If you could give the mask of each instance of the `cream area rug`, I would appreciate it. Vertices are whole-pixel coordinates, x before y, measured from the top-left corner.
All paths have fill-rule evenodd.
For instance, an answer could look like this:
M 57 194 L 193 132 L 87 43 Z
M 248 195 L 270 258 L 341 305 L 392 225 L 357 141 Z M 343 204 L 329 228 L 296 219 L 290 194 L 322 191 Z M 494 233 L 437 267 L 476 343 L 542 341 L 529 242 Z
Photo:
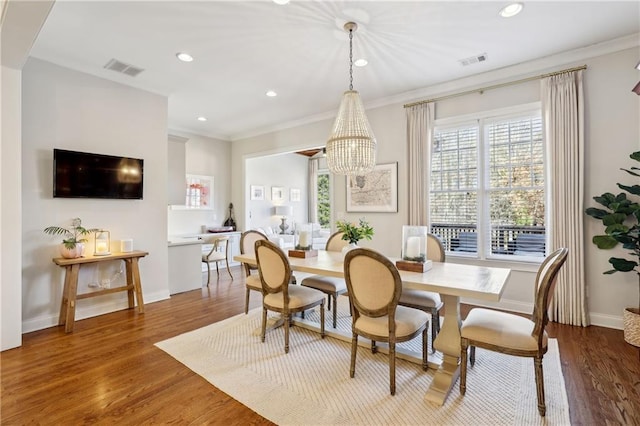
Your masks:
M 468 369 L 466 396 L 461 397 L 458 382 L 443 406 L 438 406 L 424 400 L 424 395 L 434 376 L 434 370 L 423 371 L 418 364 L 401 359 L 396 362 L 396 396 L 389 395 L 388 356 L 384 353 L 372 354 L 367 347 L 358 347 L 355 378 L 349 378 L 350 343 L 333 337 L 320 338 L 319 333 L 297 326 L 290 328 L 290 353 L 284 354 L 284 331 L 282 327 L 267 331 L 265 343 L 260 342 L 261 308 L 155 344 L 160 348 L 227 394 L 274 423 L 286 425 L 570 425 L 568 405 L 556 339 L 549 339 L 549 350 L 543 361 L 547 410 L 545 419 L 538 415 L 533 359 L 514 357 L 477 349 L 475 366 Z M 339 299 L 339 327 L 350 334 L 350 320 L 347 310 L 348 301 Z M 401 344 L 407 351 L 419 350 L 419 340 Z M 326 313 L 327 330 L 331 330 L 331 313 Z M 306 315 L 307 320 L 318 318 L 317 311 Z

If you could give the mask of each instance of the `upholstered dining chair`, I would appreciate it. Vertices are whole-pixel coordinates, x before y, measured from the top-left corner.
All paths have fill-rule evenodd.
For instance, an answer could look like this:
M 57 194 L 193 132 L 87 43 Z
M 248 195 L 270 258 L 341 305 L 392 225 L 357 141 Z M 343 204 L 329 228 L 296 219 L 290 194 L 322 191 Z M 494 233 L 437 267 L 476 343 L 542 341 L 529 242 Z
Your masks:
M 510 355 L 534 358 L 534 367 L 537 392 L 538 410 L 541 416 L 545 416 L 546 409 L 544 391 L 544 382 L 542 364 L 543 356 L 547 351 L 548 338 L 545 329 L 548 319 L 548 307 L 553 295 L 557 274 L 567 259 L 568 248 L 560 248 L 546 258 L 539 268 L 535 281 L 537 290 L 532 317 L 528 319 L 514 314 L 482 308 L 471 309 L 461 328 L 461 355 L 460 392 L 463 396 L 466 391 L 467 361 L 467 351 L 470 346 L 470 360 L 472 367 L 475 362 L 475 348 L 478 347 Z
M 395 395 L 395 357 L 396 343 L 408 341 L 422 333 L 423 359 L 423 369 L 427 370 L 427 329 L 429 321 L 429 315 L 421 310 L 397 305 L 402 291 L 402 284 L 399 273 L 394 264 L 383 255 L 371 249 L 359 248 L 349 251 L 345 257 L 344 268 L 352 315 L 352 339 L 350 377 L 354 378 L 358 339 L 359 335 L 371 340 L 371 349 L 373 353 L 377 352 L 376 341 L 388 342 L 389 348 L 390 395 Z
M 243 268 L 244 266 L 246 276 L 245 283 L 246 290 L 245 301 L 245 315 L 248 311 L 251 290 L 262 293 L 262 287 L 258 272 L 257 274 L 258 269 L 257 265 L 251 265 L 247 263 L 243 263 Z M 260 232 L 255 230 L 250 230 L 242 233 L 240 243 L 240 250 L 241 254 L 255 254 L 255 242 L 259 240 L 267 240 L 267 236 Z M 256 271 L 256 274 L 252 274 L 252 271 Z
M 399 305 L 423 310 L 431 315 L 431 334 L 432 352 L 435 352 L 434 342 L 440 330 L 440 311 L 443 305 L 440 294 L 435 292 L 430 292 L 413 289 L 403 289 L 400 299 Z M 435 262 L 445 262 L 445 250 L 439 238 L 432 234 L 427 234 L 427 258 Z
M 321 275 L 312 275 L 305 278 L 301 281 L 301 285 L 307 287 L 316 289 L 321 291 L 327 295 L 328 303 L 328 310 L 332 310 L 332 298 L 333 300 L 333 328 L 336 328 L 337 324 L 337 298 L 340 294 L 344 294 L 347 290 L 345 281 L 343 278 L 323 276 Z M 342 240 L 343 232 L 336 232 L 329 237 L 326 244 L 325 250 L 330 251 L 341 251 L 343 247 L 347 245 L 349 241 Z
M 218 262 L 225 261 L 227 270 L 232 280 L 233 280 L 233 276 L 230 271 L 229 264 L 229 236 L 209 236 L 204 238 L 204 244 L 211 244 L 212 246 L 208 253 L 202 253 L 202 262 L 207 264 L 207 274 L 208 272 L 207 287 L 210 282 L 210 264 L 215 263 L 218 276 L 219 276 L 219 269 Z
M 325 294 L 317 290 L 292 284 L 291 285 L 291 268 L 287 257 L 280 247 L 267 240 L 256 240 L 255 249 L 263 295 L 263 313 L 262 318 L 261 341 L 265 341 L 267 314 L 268 310 L 282 313 L 284 321 L 285 345 L 285 353 L 289 353 L 289 331 L 291 323 L 291 315 L 296 312 L 301 312 L 316 306 L 320 306 L 321 328 L 321 337 L 325 338 L 324 315 Z

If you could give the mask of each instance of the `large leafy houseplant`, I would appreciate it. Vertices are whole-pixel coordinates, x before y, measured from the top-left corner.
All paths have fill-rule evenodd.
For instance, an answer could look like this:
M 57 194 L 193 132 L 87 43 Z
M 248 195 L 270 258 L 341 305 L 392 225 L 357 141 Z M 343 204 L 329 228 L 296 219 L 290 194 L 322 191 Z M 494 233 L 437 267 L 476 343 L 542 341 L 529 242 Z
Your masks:
M 374 230 L 368 223 L 368 222 L 361 218 L 359 221 L 359 226 L 345 221 L 336 221 L 337 230 L 343 233 L 342 240 L 348 241 L 351 244 L 357 244 L 360 240 L 364 239 L 371 240 L 374 234 Z
M 604 235 L 595 235 L 591 241 L 600 249 L 611 249 L 621 244 L 624 249 L 628 251 L 630 258 L 610 257 L 609 262 L 613 268 L 604 272 L 604 274 L 612 274 L 616 272 L 634 272 L 638 275 L 639 294 L 638 306 L 634 308 L 627 308 L 625 312 L 625 340 L 640 347 L 640 334 L 636 336 L 633 343 L 627 337 L 627 322 L 633 314 L 633 320 L 639 322 L 635 327 L 639 327 L 636 333 L 640 333 L 640 206 L 639 200 L 633 198 L 640 195 L 640 185 L 629 186 L 617 182 L 618 187 L 624 191 L 615 195 L 608 192 L 592 198 L 605 209 L 592 207 L 586 209 L 586 214 L 602 221 L 605 228 Z M 632 167 L 628 169 L 621 169 L 633 176 L 640 177 L 640 167 Z M 640 151 L 631 154 L 630 158 L 640 163 Z M 632 314 L 627 314 L 627 310 Z

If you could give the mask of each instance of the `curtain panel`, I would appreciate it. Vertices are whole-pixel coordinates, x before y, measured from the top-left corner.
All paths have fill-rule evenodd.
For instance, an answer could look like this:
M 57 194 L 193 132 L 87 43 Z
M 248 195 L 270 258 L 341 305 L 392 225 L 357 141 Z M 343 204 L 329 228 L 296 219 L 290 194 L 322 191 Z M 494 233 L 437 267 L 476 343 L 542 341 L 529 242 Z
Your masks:
M 434 116 L 434 106 L 432 102 L 412 106 L 406 109 L 407 125 L 408 159 L 408 204 L 409 212 L 408 225 L 429 226 L 429 198 L 430 172 L 430 164 Z
M 565 265 L 558 274 L 555 295 L 551 303 L 549 314 L 551 320 L 560 323 L 581 326 L 589 325 L 586 306 L 586 291 L 584 265 L 584 233 L 583 229 L 584 207 L 584 113 L 583 70 L 550 76 L 541 80 L 541 94 L 547 156 L 547 173 L 549 185 L 547 206 L 550 206 L 548 230 L 550 237 L 550 252 L 560 247 L 567 247 L 569 251 Z
M 315 158 L 309 160 L 308 173 L 308 219 L 309 223 L 318 223 L 318 179 L 319 159 Z

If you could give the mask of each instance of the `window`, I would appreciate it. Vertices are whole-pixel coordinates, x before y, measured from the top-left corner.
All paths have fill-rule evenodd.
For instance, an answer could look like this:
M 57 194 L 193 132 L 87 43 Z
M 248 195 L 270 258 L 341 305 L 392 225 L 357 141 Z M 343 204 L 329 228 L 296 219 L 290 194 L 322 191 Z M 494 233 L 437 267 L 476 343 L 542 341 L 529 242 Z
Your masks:
M 431 231 L 441 238 L 448 252 L 484 258 L 491 257 L 518 257 L 524 260 L 545 257 L 545 203 L 544 156 L 541 111 L 536 109 L 515 114 L 487 117 L 478 117 L 442 125 L 436 124 L 432 149 L 430 201 Z
M 318 221 L 322 228 L 331 228 L 331 215 L 330 192 L 330 176 L 328 170 L 319 170 L 317 177 L 318 194 L 317 213 Z

